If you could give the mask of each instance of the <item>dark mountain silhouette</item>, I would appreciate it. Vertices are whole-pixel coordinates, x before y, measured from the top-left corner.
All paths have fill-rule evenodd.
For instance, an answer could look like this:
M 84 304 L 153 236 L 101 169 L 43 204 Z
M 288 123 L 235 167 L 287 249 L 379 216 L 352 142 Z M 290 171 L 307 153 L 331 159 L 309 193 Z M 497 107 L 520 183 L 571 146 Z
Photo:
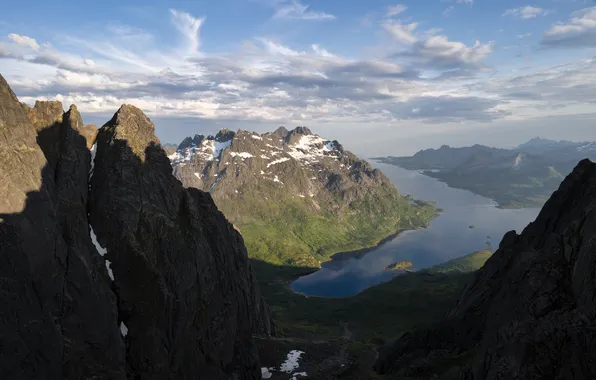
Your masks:
M 153 125 L 141 111 L 131 106 L 123 106 L 97 135 L 96 159 L 92 162 L 88 139 L 95 134 L 84 126 L 75 106 L 64 114 L 58 102 L 38 102 L 33 109 L 20 104 L 4 79 L 0 77 L 0 184 L 3 196 L 0 206 L 0 276 L 2 284 L 0 379 L 260 379 L 259 357 L 253 336 L 273 334 L 273 328 L 267 307 L 260 295 L 241 237 L 216 208 L 209 195 L 196 190 L 187 190 L 172 176 L 169 161 L 154 135 Z M 94 176 L 89 184 L 90 168 Z

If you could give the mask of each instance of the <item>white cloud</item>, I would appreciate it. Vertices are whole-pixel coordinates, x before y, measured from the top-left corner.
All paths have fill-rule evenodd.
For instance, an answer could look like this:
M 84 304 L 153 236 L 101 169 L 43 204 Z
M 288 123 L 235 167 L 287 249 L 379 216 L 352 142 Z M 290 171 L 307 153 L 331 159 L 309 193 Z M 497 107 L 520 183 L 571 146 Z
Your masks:
M 392 17 L 400 14 L 407 10 L 407 6 L 400 4 L 396 4 L 398 5 L 389 6 L 387 10 L 387 17 Z
M 474 1 L 475 0 L 457 0 L 457 3 L 471 4 L 472 5 Z
M 417 53 L 421 56 L 431 59 L 448 62 L 458 62 L 471 64 L 479 62 L 488 56 L 493 50 L 493 43 L 491 42 L 484 44 L 477 40 L 474 45 L 470 47 L 461 42 L 451 41 L 445 36 L 440 35 L 431 37 L 417 46 Z
M 238 50 L 219 54 L 179 54 L 198 51 L 201 20 L 177 11 L 170 16 L 185 37 L 181 46 L 160 47 L 149 34 L 137 29 L 120 26 L 101 35 L 61 38 L 57 47 L 42 47 L 33 53 L 11 40 L 0 44 L 3 73 L 22 100 L 30 102 L 37 98 L 60 98 L 66 103 L 76 103 L 83 113 L 113 113 L 122 102 L 135 104 L 153 116 L 198 117 L 214 121 L 295 123 L 308 120 L 312 124 L 339 123 L 380 123 L 390 125 L 413 120 L 427 123 L 482 122 L 558 112 L 566 107 L 585 107 L 596 99 L 596 69 L 592 61 L 576 67 L 557 67 L 528 76 L 506 77 L 496 71 L 491 73 L 490 80 L 479 74 L 486 69 L 484 62 L 494 49 L 493 43 L 476 41 L 473 45 L 452 40 L 439 29 L 420 30 L 419 23 L 392 21 L 379 14 L 380 24 L 393 38 L 394 45 L 383 39 L 383 49 L 360 58 L 348 57 L 335 50 L 331 53 L 323 44 L 289 45 L 274 37 L 248 38 Z M 590 24 L 583 21 L 589 13 L 575 13 L 568 24 L 585 26 Z M 119 37 L 139 35 L 135 43 Z
M 561 22 L 554 25 L 548 30 L 544 34 L 543 44 L 553 46 L 580 47 L 585 47 L 596 46 L 596 7 L 589 7 L 572 13 L 570 19 L 566 22 Z
M 323 57 L 327 57 L 328 58 L 333 57 L 335 56 L 325 49 L 321 47 L 317 44 L 312 44 L 311 46 L 314 52 L 319 55 Z
M 396 40 L 402 43 L 411 44 L 417 41 L 417 37 L 413 34 L 418 25 L 417 23 L 403 24 L 399 22 L 393 21 L 387 21 L 382 24 L 383 28 Z
M 442 15 L 445 17 L 447 17 L 451 14 L 455 7 L 453 5 L 449 5 L 443 12 Z
M 13 41 L 17 44 L 23 46 L 29 47 L 36 51 L 40 49 L 40 45 L 36 42 L 36 40 L 30 37 L 12 33 L 8 35 L 8 38 Z
M 550 13 L 550 11 L 538 7 L 528 6 L 530 5 L 517 8 L 507 9 L 503 14 L 503 16 L 511 16 L 518 17 L 522 19 L 530 19 L 535 18 L 538 16 L 542 16 L 546 15 Z
M 271 54 L 285 56 L 298 56 L 303 54 L 299 52 L 265 38 L 259 38 L 258 40 L 266 47 L 267 51 Z
M 533 36 L 533 33 L 524 33 L 526 34 L 521 34 L 517 35 L 518 40 L 519 39 L 522 39 L 529 38 Z
M 289 2 L 284 2 L 280 3 L 273 16 L 274 19 L 282 19 L 305 20 L 333 20 L 336 18 L 334 15 L 323 12 L 319 12 L 310 10 L 308 5 L 304 5 L 298 1 L 293 1 Z
M 199 32 L 202 24 L 204 22 L 204 18 L 197 18 L 185 12 L 179 11 L 175 9 L 169 9 L 174 22 L 174 25 L 186 40 L 188 52 L 192 53 L 198 51 L 200 44 Z

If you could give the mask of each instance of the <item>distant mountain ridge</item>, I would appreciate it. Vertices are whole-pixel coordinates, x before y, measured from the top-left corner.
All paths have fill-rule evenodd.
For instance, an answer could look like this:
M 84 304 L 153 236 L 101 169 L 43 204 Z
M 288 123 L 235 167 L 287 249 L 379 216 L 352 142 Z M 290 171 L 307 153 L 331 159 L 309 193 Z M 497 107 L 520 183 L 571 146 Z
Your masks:
M 291 131 L 282 126 L 273 132 L 261 134 L 242 130 L 234 132 L 224 128 L 214 136 L 197 135 L 185 138 L 174 153 L 169 155 L 175 176 L 187 186 L 210 192 L 218 206 L 231 221 L 242 231 L 251 255 L 269 262 L 316 267 L 333 253 L 371 246 L 399 230 L 422 227 L 437 214 L 431 205 L 410 204 L 406 198 L 400 195 L 392 183 L 382 172 L 343 148 L 338 141 L 325 139 L 313 133 L 306 127 L 297 127 Z
M 381 162 L 392 164 L 411 170 L 421 170 L 427 175 L 438 179 L 453 187 L 466 189 L 495 200 L 502 208 L 541 207 L 566 174 L 570 172 L 578 161 L 585 158 L 596 158 L 596 142 L 586 142 L 556 141 L 537 137 L 512 149 L 495 148 L 477 144 L 469 147 L 453 148 L 445 145 L 437 149 L 428 149 L 420 151 L 410 157 L 381 157 L 375 159 Z

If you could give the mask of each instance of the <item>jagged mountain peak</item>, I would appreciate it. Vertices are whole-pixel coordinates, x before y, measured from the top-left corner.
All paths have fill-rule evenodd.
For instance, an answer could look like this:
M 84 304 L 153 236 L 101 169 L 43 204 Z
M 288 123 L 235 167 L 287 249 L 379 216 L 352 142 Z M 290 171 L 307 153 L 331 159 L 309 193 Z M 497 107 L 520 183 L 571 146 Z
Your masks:
M 295 135 L 299 134 L 304 135 L 311 135 L 313 134 L 309 128 L 303 126 L 299 126 L 290 131 L 290 134 L 295 134 Z
M 325 157 L 340 156 L 344 153 L 343 148 L 337 141 L 330 141 L 312 133 L 308 128 L 298 127 L 291 131 L 281 127 L 274 132 L 261 134 L 242 130 L 236 132 L 226 129 L 220 130 L 215 137 L 211 136 L 196 135 L 192 138 L 188 137 L 183 140 L 175 153 L 169 156 L 173 166 L 184 165 L 193 160 L 200 160 L 204 162 L 219 161 L 229 147 L 231 157 L 237 156 L 243 159 L 262 159 L 269 160 L 269 166 L 292 159 L 298 161 L 302 164 L 311 164 L 317 162 L 319 158 Z M 285 135 L 280 134 L 285 130 Z
M 285 137 L 288 133 L 289 132 L 284 126 L 280 126 L 280 127 L 276 129 L 276 130 L 272 133 L 281 137 Z
M 106 123 L 102 128 L 110 133 L 109 139 L 126 141 L 134 153 L 144 161 L 145 149 L 151 143 L 160 144 L 159 139 L 154 135 L 155 127 L 151 121 L 138 107 L 124 103 L 114 115 L 111 120 Z
M 213 139 L 219 142 L 223 142 L 230 141 L 234 137 L 236 133 L 226 128 L 222 128 L 216 135 Z

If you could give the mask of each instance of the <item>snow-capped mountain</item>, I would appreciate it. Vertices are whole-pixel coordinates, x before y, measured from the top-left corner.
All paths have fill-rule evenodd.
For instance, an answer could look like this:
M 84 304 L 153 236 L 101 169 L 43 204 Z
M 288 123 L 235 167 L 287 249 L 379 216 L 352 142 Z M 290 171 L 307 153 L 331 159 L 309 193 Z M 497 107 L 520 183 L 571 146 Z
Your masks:
M 217 186 L 225 180 L 228 184 L 232 182 L 239 187 L 234 193 L 240 193 L 245 185 L 255 182 L 270 181 L 278 186 L 291 188 L 297 196 L 307 196 L 314 197 L 317 192 L 341 178 L 346 181 L 346 185 L 383 179 L 379 171 L 375 171 L 365 162 L 348 152 L 336 141 L 328 140 L 314 134 L 307 128 L 301 127 L 288 131 L 282 127 L 272 133 L 259 134 L 241 130 L 237 132 L 222 130 L 215 136 L 197 135 L 193 138 L 187 138 L 181 143 L 176 152 L 169 156 L 176 176 L 188 187 L 194 187 L 211 192 L 218 191 Z
M 596 152 L 596 142 L 590 142 L 576 148 L 577 151 L 580 152 L 584 153 L 588 152 L 592 153 Z
M 369 244 L 374 244 L 402 226 L 412 228 L 422 225 L 434 215 L 434 208 L 410 204 L 406 198 L 401 196 L 387 177 L 368 163 L 345 150 L 339 142 L 313 134 L 308 128 L 298 127 L 290 131 L 281 126 L 276 132 L 260 134 L 242 130 L 235 132 L 223 129 L 215 136 L 198 135 L 184 139 L 175 153 L 169 155 L 175 176 L 187 187 L 194 187 L 210 193 L 221 211 L 241 230 L 251 254 L 255 256 L 266 255 L 271 260 L 318 266 L 318 260 L 326 259 L 328 255 L 342 249 L 341 244 L 362 244 L 360 236 L 375 236 Z M 279 259 L 271 259 L 271 255 L 277 255 Z M 279 241 L 286 245 L 281 250 Z

